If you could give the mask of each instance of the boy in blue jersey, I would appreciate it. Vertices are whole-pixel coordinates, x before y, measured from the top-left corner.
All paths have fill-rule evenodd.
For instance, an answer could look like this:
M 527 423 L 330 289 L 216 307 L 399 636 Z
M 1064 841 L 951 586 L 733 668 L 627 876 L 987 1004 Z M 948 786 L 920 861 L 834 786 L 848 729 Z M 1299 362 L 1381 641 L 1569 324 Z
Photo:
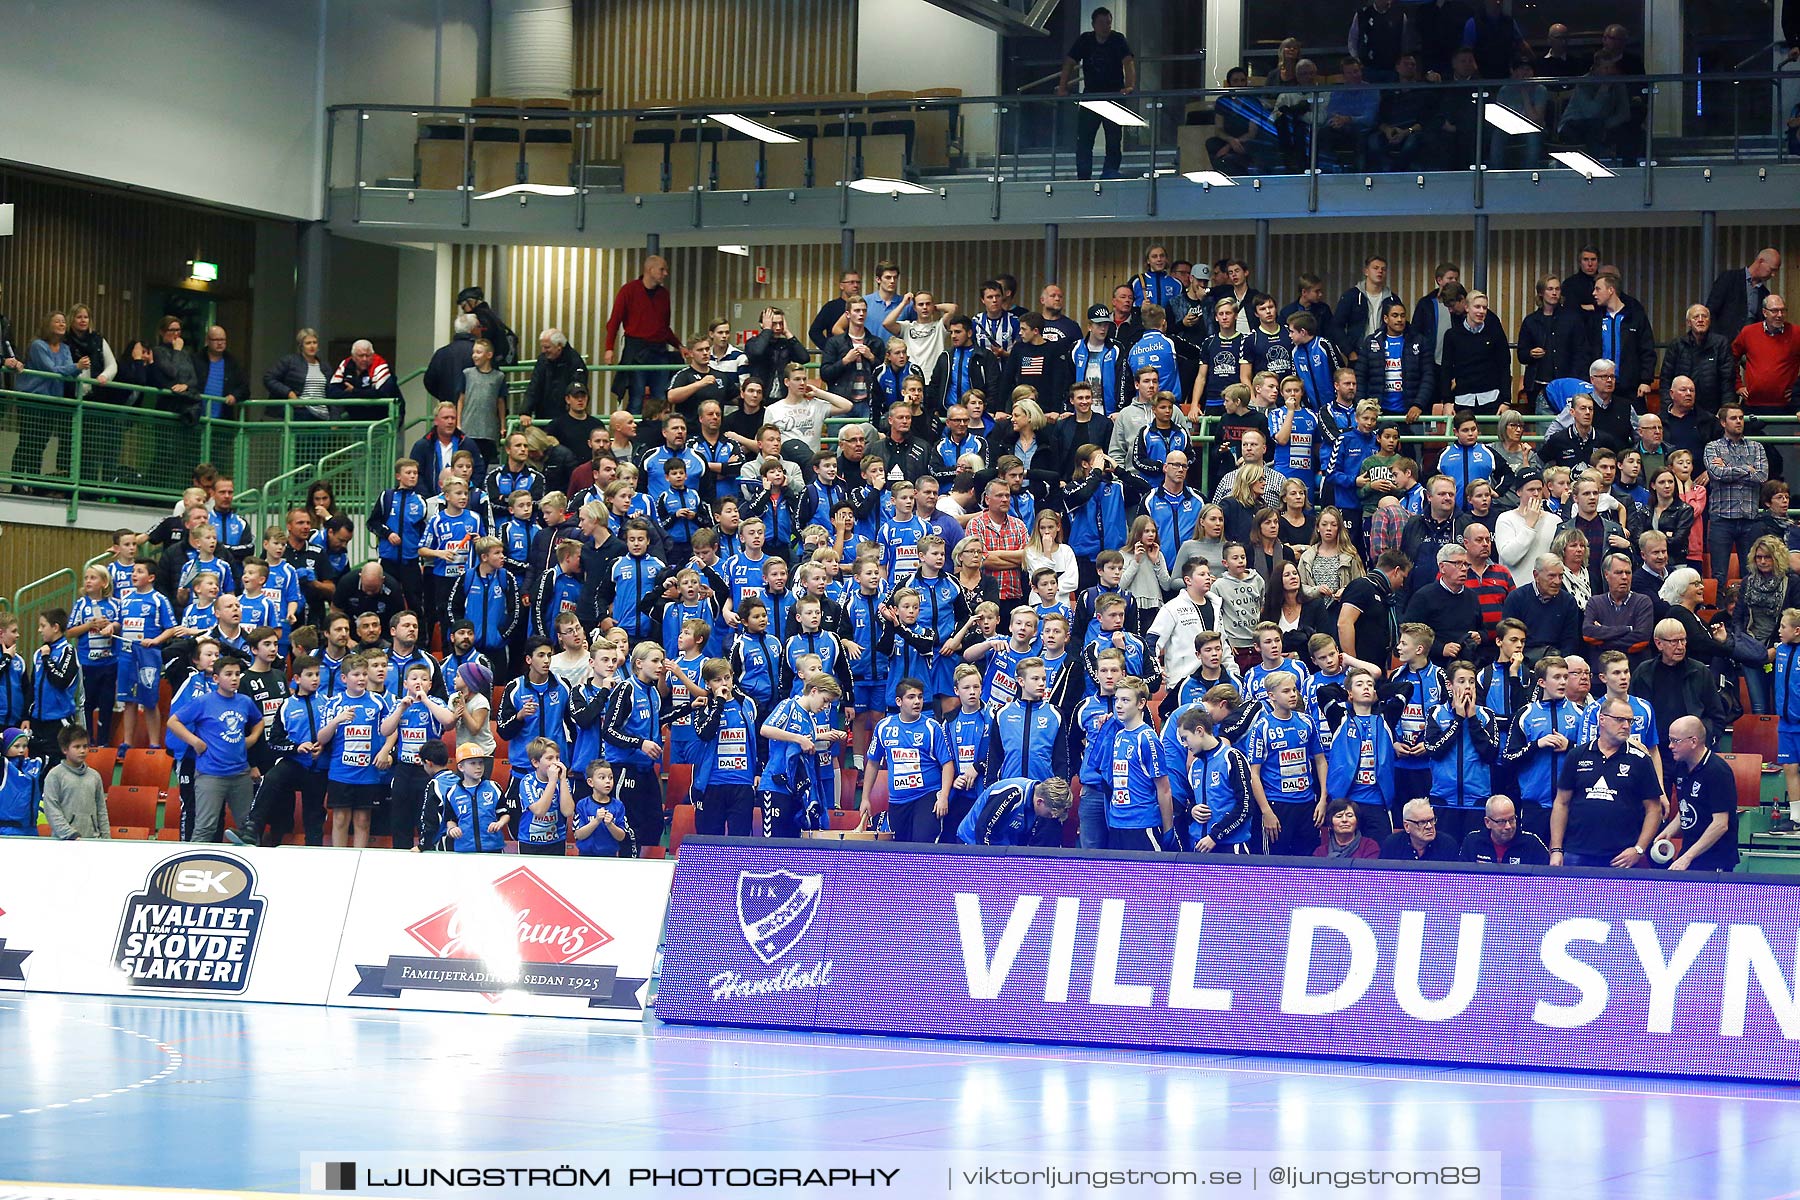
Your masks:
M 368 847 L 373 814 L 385 798 L 380 779 L 392 762 L 388 742 L 379 737 L 378 728 L 390 708 L 384 699 L 369 691 L 370 661 L 361 652 L 346 659 L 342 674 L 343 690 L 331 699 L 326 720 L 319 730 L 318 745 L 331 748 L 327 802 L 331 820 L 332 846 Z
M 564 856 L 566 852 L 570 820 L 575 816 L 575 804 L 567 772 L 556 743 L 549 738 L 540 736 L 531 740 L 525 750 L 534 769 L 529 773 L 516 774 L 511 778 L 508 808 L 519 815 L 518 843 L 520 854 Z
M 664 754 L 660 740 L 663 724 L 660 688 L 666 669 L 666 657 L 660 645 L 642 641 L 632 650 L 629 676 L 609 692 L 600 728 L 604 756 L 615 765 L 620 798 L 639 846 L 645 848 L 661 844 L 663 828 L 663 801 L 659 768 Z
M 1286 478 L 1299 480 L 1305 487 L 1309 498 L 1319 493 L 1320 449 L 1323 443 L 1318 415 L 1305 404 L 1304 386 L 1297 377 L 1289 376 L 1280 383 L 1282 406 L 1269 414 L 1270 433 L 1274 448 L 1273 467 Z
M 917 678 L 901 678 L 895 688 L 896 713 L 878 722 L 869 750 L 870 784 L 861 804 L 865 826 L 871 821 L 870 798 L 885 771 L 889 780 L 888 823 L 897 841 L 932 842 L 940 841 L 955 773 L 954 754 L 940 723 L 923 716 L 923 684 Z
M 292 830 L 296 792 L 299 796 L 302 825 L 306 845 L 323 845 L 329 763 L 321 751 L 317 738 L 326 718 L 327 698 L 320 693 L 320 668 L 316 657 L 298 653 L 292 661 L 291 691 L 281 702 L 262 741 L 276 754 L 272 765 L 265 771 L 253 805 L 250 828 L 261 832 L 263 845 L 275 845 Z
M 1327 755 L 1326 792 L 1331 802 L 1346 800 L 1355 806 L 1360 827 L 1372 837 L 1382 838 L 1393 829 L 1391 812 L 1394 788 L 1394 738 L 1387 714 L 1382 709 L 1373 672 L 1360 665 L 1348 669 L 1341 692 L 1325 702 L 1319 724 L 1330 732 Z M 1313 815 L 1313 824 L 1323 827 L 1328 806 L 1323 799 Z
M 245 560 L 242 568 L 243 588 L 239 596 L 241 620 L 245 627 L 267 626 L 277 629 L 281 636 L 284 649 L 291 629 L 290 606 L 283 595 L 268 585 L 269 565 L 263 559 Z
M 439 623 L 445 621 L 444 613 L 454 584 L 471 565 L 473 543 L 485 532 L 481 516 L 469 506 L 470 493 L 467 483 L 453 479 L 445 485 L 443 510 L 429 520 L 418 551 L 419 556 L 430 566 L 425 578 L 425 606 L 423 610 L 423 640 L 429 645 Z
M 818 668 L 833 676 L 848 695 L 852 688 L 851 662 L 844 643 L 837 635 L 823 629 L 823 603 L 817 596 L 803 595 L 796 600 L 793 612 L 798 631 L 785 640 L 784 658 L 791 676 L 799 678 L 807 677 L 799 669 L 799 659 L 809 654 L 819 660 Z
M 1177 735 L 1188 756 L 1184 764 L 1193 799 L 1185 818 L 1187 847 L 1197 853 L 1249 854 L 1252 834 L 1250 768 L 1243 753 L 1216 737 L 1212 721 L 1202 703 L 1183 711 L 1177 722 Z
M 890 490 L 894 504 L 894 515 L 879 522 L 876 541 L 882 547 L 887 578 L 896 581 L 905 579 L 917 572 L 919 565 L 919 541 L 929 533 L 927 525 L 915 515 L 916 488 L 910 483 L 898 482 Z
M 391 707 L 379 726 L 383 738 L 396 737 L 396 757 L 387 810 L 392 846 L 397 849 L 412 849 L 414 836 L 418 836 L 419 815 L 423 810 L 429 773 L 419 754 L 428 742 L 441 741 L 443 730 L 456 724 L 457 714 L 431 694 L 434 670 L 429 662 L 419 661 L 407 666 Z
M 173 638 L 196 632 L 178 624 L 169 598 L 153 588 L 153 567 L 141 562 L 133 566 L 133 588 L 120 599 L 120 624 L 121 628 L 119 694 L 124 706 L 122 752 L 133 745 L 136 720 L 145 721 L 145 742 L 135 744 L 154 745 L 159 741 L 159 706 L 163 661 L 163 647 Z
M 1127 598 L 1119 594 L 1107 593 L 1099 596 L 1094 603 L 1094 618 L 1088 629 L 1082 655 L 1086 676 L 1085 696 L 1094 696 L 1097 686 L 1095 667 L 1098 655 L 1107 649 L 1117 650 L 1123 657 L 1125 673 L 1140 677 L 1145 674 L 1146 654 L 1144 643 L 1137 635 L 1124 629 L 1125 619 L 1129 606 Z
M 506 513 L 497 523 L 491 534 L 499 539 L 504 549 L 503 566 L 522 584 L 528 573 L 531 543 L 537 531 L 537 523 L 535 519 L 536 499 L 529 490 L 521 488 L 512 492 L 507 499 Z
M 1162 851 L 1174 824 L 1173 799 L 1159 736 L 1143 717 L 1150 690 L 1143 680 L 1128 676 L 1115 687 L 1108 772 L 1107 849 Z
M 690 486 L 688 480 L 688 462 L 682 458 L 668 458 L 664 466 L 666 485 L 651 494 L 653 512 L 665 535 L 671 560 L 678 563 L 690 558 L 693 535 L 711 519 L 711 512 L 702 499 L 698 490 Z
M 985 790 L 956 826 L 958 840 L 968 845 L 1057 847 L 1062 845 L 1063 827 L 1071 807 L 1071 789 L 1066 779 L 1047 779 L 1011 778 L 997 781 Z
M 1037 648 L 1041 650 L 1041 626 L 1043 621 L 1052 615 L 1061 616 L 1069 626 L 1073 626 L 1073 610 L 1061 598 L 1059 573 L 1053 567 L 1041 567 L 1031 574 L 1032 596 L 1028 604 L 1040 621 L 1040 640 Z
M 1316 845 L 1315 811 L 1324 794 L 1327 765 L 1316 721 L 1296 711 L 1300 693 L 1295 675 L 1280 670 L 1264 679 L 1266 710 L 1252 722 L 1242 747 L 1246 757 L 1256 771 L 1251 774 L 1252 793 L 1264 815 L 1265 834 L 1271 839 L 1270 853 L 1309 857 Z
M 114 698 L 117 692 L 119 605 L 112 595 L 112 576 L 103 565 L 93 565 L 83 571 L 83 591 L 72 606 L 68 636 L 76 638 L 77 659 L 83 679 L 83 693 L 95 731 L 95 745 L 111 745 Z
M 1432 764 L 1430 800 L 1437 817 L 1438 834 L 1450 837 L 1459 846 L 1479 825 L 1492 790 L 1490 769 L 1497 745 L 1498 721 L 1494 714 L 1476 701 L 1476 670 L 1471 662 L 1457 659 L 1445 671 L 1450 685 L 1447 701 L 1434 707 L 1427 715 L 1425 747 Z
M 508 742 L 509 764 L 514 774 L 529 772 L 532 768 L 528 753 L 528 743 L 540 736 L 552 738 L 562 749 L 569 744 L 567 730 L 571 701 L 567 686 L 552 674 L 550 667 L 553 656 L 550 644 L 543 638 L 532 638 L 526 643 L 524 659 L 525 673 L 504 688 L 494 719 L 494 731 Z
M 1046 669 L 1041 658 L 1028 658 L 1019 663 L 1017 671 L 1018 696 L 994 712 L 988 734 L 987 778 L 996 779 L 1017 776 L 1040 778 L 1066 774 L 1065 743 L 1061 737 L 1061 719 L 1055 708 L 1045 700 Z
M 723 611 L 726 624 L 735 629 L 742 623 L 738 610 L 748 598 L 763 595 L 765 570 L 772 557 L 764 553 L 765 533 L 761 518 L 753 518 L 742 522 L 739 534 L 741 550 L 724 561 L 720 570 L 729 590 Z
M 861 769 L 860 761 L 875 723 L 886 710 L 888 694 L 887 658 L 876 651 L 886 627 L 884 612 L 890 605 L 883 593 L 882 564 L 880 556 L 872 555 L 858 559 L 853 571 L 854 584 L 843 603 L 846 627 L 846 653 L 851 661 L 853 709 L 862 716 L 860 722 L 853 722 L 853 767 Z
M 449 600 L 447 618 L 468 623 L 473 629 L 471 643 L 473 650 L 487 656 L 499 678 L 508 678 L 515 668 L 510 651 L 510 643 L 519 629 L 524 607 L 521 601 L 521 585 L 505 564 L 505 549 L 499 538 L 483 537 L 474 542 L 475 567 L 456 581 Z
M 1800 668 L 1800 608 L 1789 608 L 1782 612 L 1778 625 L 1779 642 L 1774 651 L 1772 682 L 1772 706 L 1778 716 L 1776 761 L 1782 768 L 1790 813 L 1800 806 Z M 1791 816 L 1781 812 L 1778 806 L 1774 817 L 1782 832 L 1793 832 Z
M 921 681 L 929 676 L 938 648 L 936 633 L 920 620 L 922 595 L 912 587 L 903 587 L 893 593 L 890 603 L 891 616 L 884 616 L 884 628 L 875 650 L 886 658 L 886 677 L 890 682 L 890 689 L 881 707 L 886 712 L 897 711 L 898 700 L 895 690 L 901 680 L 909 678 Z
M 20 727 L 7 728 L 0 738 L 0 748 L 4 753 L 4 761 L 0 765 L 0 836 L 33 837 L 38 835 L 39 796 L 42 776 L 46 766 L 45 759 L 28 757 L 29 733 Z
M 58 606 L 42 610 L 38 619 L 39 648 L 34 652 L 28 713 L 33 756 L 53 761 L 60 757 L 61 748 L 58 740 L 63 727 L 84 727 L 82 700 L 82 672 L 75 646 L 65 636 L 69 615 Z
M 711 658 L 700 669 L 700 683 L 705 693 L 695 699 L 688 715 L 696 740 L 709 748 L 695 769 L 693 788 L 697 832 L 712 835 L 756 836 L 751 820 L 756 801 L 758 712 L 756 704 L 734 686 L 730 665 L 723 659 Z
M 1284 672 L 1296 678 L 1302 699 L 1311 694 L 1309 671 L 1299 660 L 1283 655 L 1283 633 L 1278 623 L 1264 620 L 1255 626 L 1255 644 L 1260 659 L 1243 674 L 1243 691 L 1252 702 L 1266 701 L 1265 681 L 1274 673 Z
M 742 627 L 728 657 L 739 688 L 756 703 L 760 712 L 768 712 L 788 692 L 787 671 L 782 640 L 770 631 L 768 606 L 759 596 L 745 600 L 742 610 Z
M 984 700 L 991 711 L 995 711 L 1019 696 L 1016 675 L 1019 664 L 1036 653 L 1038 616 L 1027 606 L 1022 605 L 1014 609 L 1009 621 L 1009 638 L 990 637 L 964 651 L 964 661 L 974 662 L 986 659 L 984 674 Z
M 987 737 L 991 718 L 982 704 L 982 674 L 979 668 L 963 662 L 955 667 L 952 689 L 952 706 L 941 719 L 950 745 L 955 767 L 946 824 L 953 828 L 960 828 L 968 812 L 986 783 Z
M 710 628 L 704 621 L 694 619 L 683 622 L 673 655 L 664 649 L 669 668 L 666 680 L 666 695 L 670 716 L 670 762 L 674 764 L 695 765 L 703 763 L 712 751 L 697 737 L 692 719 L 686 711 L 701 701 L 704 691 L 698 682 L 706 662 L 705 647 Z
M 1083 849 L 1103 849 L 1107 842 L 1107 799 L 1110 786 L 1109 773 L 1111 732 L 1118 726 L 1111 722 L 1117 684 L 1129 675 L 1124 669 L 1124 655 L 1115 649 L 1102 649 L 1096 656 L 1092 671 L 1096 690 L 1076 708 L 1073 720 L 1065 724 L 1066 758 L 1075 769 L 1080 786 L 1079 819 L 1079 843 Z
M 457 772 L 454 781 L 433 780 L 433 791 L 438 799 L 443 835 L 439 846 L 445 850 L 462 853 L 504 853 L 512 819 L 499 786 L 485 778 L 491 761 L 478 745 L 466 744 L 457 750 Z
M 602 758 L 596 758 L 587 765 L 585 775 L 589 794 L 576 802 L 573 835 L 580 856 L 633 858 L 638 856 L 638 849 L 632 837 L 623 804 L 614 796 L 615 774 L 613 766 Z
M 528 636 L 549 638 L 558 627 L 561 617 L 566 614 L 581 616 L 581 602 L 584 590 L 583 545 L 582 541 L 571 540 L 558 543 L 554 552 L 556 566 L 540 574 L 537 593 L 532 599 Z M 638 601 L 639 606 L 653 605 L 656 599 L 654 593 L 646 592 Z
M 1582 707 L 1567 699 L 1568 667 L 1565 658 L 1549 653 L 1537 661 L 1538 697 L 1518 710 L 1507 736 L 1502 756 L 1516 769 L 1519 787 L 1520 827 L 1546 840 L 1549 835 L 1550 816 L 1558 779 L 1570 750 L 1576 747 L 1582 721 Z
M 1400 706 L 1395 725 L 1395 777 L 1393 827 L 1400 828 L 1403 821 L 1401 809 L 1405 801 L 1430 795 L 1430 759 L 1424 745 L 1427 713 L 1447 701 L 1449 690 L 1442 668 L 1431 662 L 1430 655 L 1437 633 L 1428 625 L 1410 621 L 1400 626 L 1396 654 L 1400 664 L 1379 690 L 1384 699 L 1399 697 Z
M 168 725 L 170 737 L 186 744 L 195 756 L 194 817 L 185 840 L 206 843 L 219 840 L 223 813 L 228 806 L 238 827 L 247 827 L 254 791 L 249 771 L 248 751 L 262 734 L 264 722 L 259 706 L 239 690 L 243 669 L 241 662 L 228 659 L 218 664 L 215 687 L 171 707 Z
M 194 594 L 194 585 L 199 578 L 210 575 L 216 580 L 217 588 L 213 596 L 235 589 L 235 575 L 229 561 L 216 554 L 218 539 L 211 526 L 203 526 L 191 535 L 192 554 L 179 575 L 178 596 L 184 602 Z
M 819 731 L 815 738 L 818 748 L 814 755 L 814 779 L 819 806 L 821 827 L 828 821 L 829 810 L 837 806 L 840 795 L 839 761 L 841 744 L 849 740 L 848 730 L 838 728 L 840 702 L 834 700 L 814 718 Z M 794 658 L 794 684 L 791 694 L 798 696 L 802 681 L 822 672 L 823 664 L 819 654 L 803 653 Z
M 368 526 L 377 543 L 378 555 L 387 574 L 398 582 L 409 606 L 417 612 L 423 602 L 423 582 L 418 553 L 425 533 L 427 514 L 425 499 L 418 490 L 420 465 L 410 458 L 401 458 L 394 465 L 394 486 L 379 497 L 369 515 Z
M 763 813 L 763 836 L 797 838 L 803 828 L 818 828 L 823 819 L 824 804 L 815 794 L 817 785 L 815 766 L 819 732 L 816 717 L 832 702 L 843 698 L 837 682 L 821 672 L 807 680 L 799 696 L 781 700 L 764 720 L 759 730 L 768 747 L 767 762 L 758 778 L 758 797 Z
M 665 563 L 649 554 L 652 526 L 640 517 L 626 522 L 624 536 L 626 554 L 613 561 L 608 577 L 601 585 L 599 601 L 604 613 L 599 626 L 604 630 L 620 626 L 635 640 L 653 635 L 652 622 L 646 610 L 645 601 L 654 597 L 656 580 L 665 568 Z

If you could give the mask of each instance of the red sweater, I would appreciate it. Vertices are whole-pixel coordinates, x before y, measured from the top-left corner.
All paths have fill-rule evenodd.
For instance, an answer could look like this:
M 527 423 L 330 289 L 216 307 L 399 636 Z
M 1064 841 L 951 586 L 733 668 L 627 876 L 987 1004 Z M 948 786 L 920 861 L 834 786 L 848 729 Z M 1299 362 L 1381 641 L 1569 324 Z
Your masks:
M 1732 343 L 1732 355 L 1742 363 L 1739 386 L 1747 391 L 1746 406 L 1753 409 L 1786 411 L 1789 407 L 1789 397 L 1800 374 L 1800 326 L 1788 323 L 1780 334 L 1772 334 L 1764 323 L 1759 323 L 1743 328 Z
M 1514 580 L 1510 571 L 1497 562 L 1492 562 L 1479 578 L 1471 577 L 1466 581 L 1466 588 L 1475 595 L 1484 636 L 1491 638 L 1502 617 L 1502 607 L 1507 595 L 1514 588 Z
M 614 350 L 616 335 L 622 325 L 625 336 L 659 345 L 679 346 L 679 342 L 671 327 L 671 302 L 668 288 L 660 285 L 654 292 L 647 289 L 640 277 L 629 281 L 618 290 L 606 326 L 605 349 Z

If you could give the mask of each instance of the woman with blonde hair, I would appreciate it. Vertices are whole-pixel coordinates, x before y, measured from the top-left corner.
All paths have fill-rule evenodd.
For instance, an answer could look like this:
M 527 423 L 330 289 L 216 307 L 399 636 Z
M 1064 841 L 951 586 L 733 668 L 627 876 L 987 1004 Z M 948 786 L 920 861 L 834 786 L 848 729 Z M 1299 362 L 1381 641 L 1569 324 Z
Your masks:
M 1342 513 L 1336 507 L 1326 507 L 1319 512 L 1311 545 L 1301 554 L 1299 562 L 1305 593 L 1309 596 L 1321 596 L 1334 605 L 1351 581 L 1367 573 L 1359 553 L 1348 537 Z
M 1233 488 L 1220 502 L 1225 521 L 1224 540 L 1247 542 L 1256 534 L 1255 514 L 1264 507 L 1265 467 L 1259 463 L 1245 463 L 1234 470 Z
M 1028 582 L 1041 568 L 1051 568 L 1058 575 L 1057 598 L 1060 603 L 1072 606 L 1073 598 L 1080 586 L 1080 576 L 1074 552 L 1062 539 L 1062 518 L 1056 511 L 1045 509 L 1038 512 L 1024 552 L 1024 575 Z
M 1592 582 L 1588 571 L 1589 540 L 1580 529 L 1570 526 L 1561 529 L 1552 542 L 1549 550 L 1561 558 L 1565 567 L 1564 586 L 1575 601 L 1577 608 L 1584 611 L 1592 595 Z
M 1766 713 L 1772 710 L 1769 667 L 1777 640 L 1781 613 L 1786 606 L 1788 579 L 1787 548 L 1782 538 L 1766 534 L 1752 543 L 1749 568 L 1739 582 L 1739 598 L 1732 616 L 1732 629 L 1747 652 L 1751 641 L 1763 650 L 1758 661 L 1751 662 L 1746 652 L 1739 660 L 1744 672 L 1752 713 Z

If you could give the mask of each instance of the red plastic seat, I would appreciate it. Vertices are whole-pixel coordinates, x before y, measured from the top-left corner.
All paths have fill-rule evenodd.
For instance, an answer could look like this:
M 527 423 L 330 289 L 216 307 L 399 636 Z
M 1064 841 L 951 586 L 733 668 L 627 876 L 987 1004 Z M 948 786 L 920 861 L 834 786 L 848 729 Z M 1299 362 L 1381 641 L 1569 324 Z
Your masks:
M 157 809 L 161 797 L 159 789 L 148 787 L 124 784 L 111 786 L 106 789 L 106 800 L 110 820 L 119 825 L 144 827 L 154 829 L 156 825 Z
M 1756 755 L 1739 752 L 1720 752 L 1718 756 L 1731 766 L 1737 789 L 1738 806 L 1740 810 L 1759 807 L 1761 803 L 1761 771 L 1762 759 Z
M 689 802 L 674 806 L 670 823 L 668 852 L 672 855 L 678 855 L 681 843 L 687 836 L 696 831 L 696 813 L 695 806 Z
M 91 747 L 86 758 L 86 765 L 100 774 L 103 788 L 112 786 L 117 762 L 117 751 L 111 747 Z
M 1777 759 L 1779 718 L 1772 714 L 1746 713 L 1733 724 L 1731 732 L 1731 745 L 1734 753 L 1745 753 L 1757 755 L 1766 763 L 1772 763 Z
M 118 840 L 151 840 L 151 830 L 147 827 L 114 825 L 111 829 L 111 837 Z
M 693 766 L 686 764 L 670 764 L 667 769 L 667 781 L 665 791 L 665 807 L 671 809 L 681 806 L 689 800 L 692 788 Z
M 828 815 L 829 829 L 834 830 L 856 830 L 862 827 L 862 817 L 860 811 L 856 809 L 841 809 L 833 809 Z
M 159 790 L 166 790 L 171 782 L 174 770 L 174 761 L 171 755 L 159 748 L 132 748 L 126 752 L 121 783 L 134 786 L 147 786 Z

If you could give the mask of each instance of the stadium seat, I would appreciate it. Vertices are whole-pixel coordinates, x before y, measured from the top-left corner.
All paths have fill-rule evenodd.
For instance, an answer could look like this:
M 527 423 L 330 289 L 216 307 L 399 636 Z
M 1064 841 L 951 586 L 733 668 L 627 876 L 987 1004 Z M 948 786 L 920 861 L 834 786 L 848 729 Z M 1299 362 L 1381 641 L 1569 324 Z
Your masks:
M 1764 764 L 1772 764 L 1777 757 L 1778 743 L 1778 717 L 1772 714 L 1760 714 L 1746 713 L 1733 724 L 1731 732 L 1732 753 L 1753 754 L 1761 758 Z
M 872 787 L 868 799 L 870 810 L 873 816 L 878 817 L 887 811 L 889 802 L 888 790 L 886 784 L 886 777 L 884 773 L 880 786 Z
M 151 828 L 138 826 L 114 825 L 111 829 L 111 837 L 116 840 L 151 840 Z
M 674 807 L 670 821 L 668 850 L 671 855 L 678 855 L 680 846 L 685 837 L 695 832 L 696 810 L 692 803 L 681 803 Z
M 495 757 L 491 781 L 503 792 L 507 789 L 511 778 L 511 768 L 510 763 L 505 757 Z
M 122 784 L 108 787 L 106 791 L 106 801 L 110 820 L 121 825 L 155 828 L 160 789 L 135 785 Z
M 1719 757 L 1729 763 L 1732 769 L 1737 788 L 1739 810 L 1759 807 L 1761 803 L 1761 760 L 1759 756 L 1740 752 L 1720 752 Z
M 644 848 L 641 854 L 641 858 L 659 860 L 666 858 L 666 851 L 661 845 Z
M 172 756 L 162 749 L 142 748 L 132 748 L 125 753 L 121 783 L 134 786 L 147 786 L 160 790 L 167 789 L 173 776 L 174 764 Z
M 665 808 L 673 809 L 684 804 L 688 801 L 692 789 L 693 767 L 687 764 L 670 764 L 667 769 L 667 781 L 665 791 Z
M 166 827 L 159 831 L 155 840 L 173 842 L 180 841 L 179 829 L 175 827 Z
M 86 760 L 86 765 L 100 774 L 103 788 L 112 786 L 117 760 L 117 751 L 111 747 L 91 747 Z
M 828 816 L 828 825 L 831 830 L 856 830 L 862 828 L 862 819 L 860 811 L 856 809 L 840 809 L 831 810 Z

